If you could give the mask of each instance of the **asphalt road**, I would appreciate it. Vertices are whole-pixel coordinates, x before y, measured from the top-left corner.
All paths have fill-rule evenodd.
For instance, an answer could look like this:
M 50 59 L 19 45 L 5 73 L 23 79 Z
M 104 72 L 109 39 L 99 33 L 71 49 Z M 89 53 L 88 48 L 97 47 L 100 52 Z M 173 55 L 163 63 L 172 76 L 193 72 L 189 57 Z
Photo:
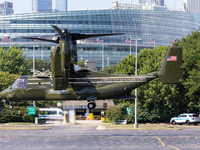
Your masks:
M 129 149 L 134 150 L 177 150 L 200 149 L 200 126 L 194 127 L 195 126 L 187 127 L 181 127 L 181 130 L 96 130 L 97 125 L 98 127 L 99 122 L 91 123 L 81 123 L 74 125 L 66 124 L 68 125 L 56 125 L 50 129 L 44 130 L 0 130 L 0 150 L 38 150 L 63 150 L 65 149 L 82 150 L 101 149 L 99 150 L 114 149 L 118 150 L 122 149 L 129 150 Z

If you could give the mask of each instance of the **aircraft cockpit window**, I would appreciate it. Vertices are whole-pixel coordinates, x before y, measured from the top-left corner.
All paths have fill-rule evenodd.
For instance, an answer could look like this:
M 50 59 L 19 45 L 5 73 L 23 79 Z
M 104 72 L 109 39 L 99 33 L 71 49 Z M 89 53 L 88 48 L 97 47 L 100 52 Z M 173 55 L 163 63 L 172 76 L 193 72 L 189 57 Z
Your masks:
M 81 69 L 78 65 L 74 65 L 74 70 L 76 71 L 80 71 Z
M 18 82 L 17 87 L 20 89 L 25 89 L 27 84 L 27 79 L 18 79 Z
M 12 85 L 12 87 L 17 87 L 17 84 L 18 80 L 16 80 Z

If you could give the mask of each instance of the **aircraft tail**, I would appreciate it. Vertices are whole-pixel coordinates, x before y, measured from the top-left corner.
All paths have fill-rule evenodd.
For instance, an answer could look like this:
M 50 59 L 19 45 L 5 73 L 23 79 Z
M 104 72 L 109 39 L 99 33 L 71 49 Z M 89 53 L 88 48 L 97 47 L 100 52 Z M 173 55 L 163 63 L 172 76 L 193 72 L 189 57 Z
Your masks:
M 168 50 L 163 63 L 159 72 L 158 71 L 158 75 L 160 79 L 163 84 L 172 84 L 181 83 L 183 80 L 183 75 L 182 58 L 182 48 L 180 47 L 170 47 Z

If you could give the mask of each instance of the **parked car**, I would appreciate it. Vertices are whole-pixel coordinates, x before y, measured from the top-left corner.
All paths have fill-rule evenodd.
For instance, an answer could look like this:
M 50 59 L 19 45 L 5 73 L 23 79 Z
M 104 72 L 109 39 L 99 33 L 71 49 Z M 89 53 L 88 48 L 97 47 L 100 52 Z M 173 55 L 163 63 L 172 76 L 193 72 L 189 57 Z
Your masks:
M 61 120 L 61 121 L 63 120 L 63 116 L 64 112 L 59 108 L 39 108 L 40 111 L 39 118 L 43 124 L 48 120 Z
M 171 118 L 170 122 L 172 125 L 179 124 L 185 124 L 189 125 L 191 124 L 198 125 L 199 122 L 200 124 L 200 118 L 197 114 L 193 113 L 182 113 L 184 114 L 180 114 L 179 116 Z

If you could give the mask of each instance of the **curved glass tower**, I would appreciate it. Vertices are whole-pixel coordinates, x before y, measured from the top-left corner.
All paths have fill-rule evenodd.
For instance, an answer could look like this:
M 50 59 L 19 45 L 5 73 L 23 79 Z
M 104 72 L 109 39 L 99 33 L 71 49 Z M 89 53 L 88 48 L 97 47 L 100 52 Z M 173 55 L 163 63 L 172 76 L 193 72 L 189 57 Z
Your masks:
M 131 51 L 134 56 L 135 52 L 135 39 L 138 38 L 138 49 L 149 48 L 153 48 L 160 45 L 167 46 L 171 45 L 172 41 L 176 39 L 180 39 L 193 31 L 193 29 L 198 29 L 200 25 L 200 14 L 177 11 L 140 10 L 85 10 L 83 11 L 72 11 L 44 13 L 38 13 L 18 14 L 6 16 L 0 16 L 0 43 L 3 47 L 7 47 L 11 45 L 19 45 L 22 47 L 28 58 L 32 58 L 32 50 L 34 45 L 36 52 L 36 58 L 50 61 L 50 49 L 51 43 L 42 43 L 44 42 L 25 39 L 21 39 L 21 36 L 35 36 L 42 35 L 57 34 L 57 32 L 53 29 L 51 25 L 55 25 L 62 29 L 62 28 L 66 28 L 74 33 L 126 33 L 123 35 L 102 37 L 101 42 L 96 38 L 78 41 L 78 52 L 79 60 L 91 60 L 97 62 L 97 67 L 102 67 L 102 59 L 104 59 L 104 67 L 115 64 L 130 53 L 130 42 L 126 42 L 131 36 Z M 5 36 L 11 36 L 8 41 L 3 40 Z M 104 47 L 104 53 L 102 51 Z M 102 58 L 102 52 L 104 55 Z

